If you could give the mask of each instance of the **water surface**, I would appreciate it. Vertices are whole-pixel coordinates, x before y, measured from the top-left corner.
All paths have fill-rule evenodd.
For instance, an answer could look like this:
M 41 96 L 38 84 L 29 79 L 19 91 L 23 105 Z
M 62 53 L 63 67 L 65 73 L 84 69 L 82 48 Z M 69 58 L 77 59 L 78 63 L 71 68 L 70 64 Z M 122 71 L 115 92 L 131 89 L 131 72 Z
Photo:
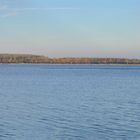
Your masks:
M 106 65 L 0 65 L 0 140 L 73 140 L 140 140 L 140 66 Z

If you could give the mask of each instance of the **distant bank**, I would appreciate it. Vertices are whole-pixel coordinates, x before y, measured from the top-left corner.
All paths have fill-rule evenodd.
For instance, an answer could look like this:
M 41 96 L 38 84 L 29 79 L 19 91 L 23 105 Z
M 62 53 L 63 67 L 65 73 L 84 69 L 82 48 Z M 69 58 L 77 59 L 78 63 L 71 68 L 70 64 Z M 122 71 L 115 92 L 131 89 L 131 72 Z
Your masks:
M 65 58 L 51 58 L 44 56 L 37 55 L 21 54 L 0 54 L 0 63 L 3 64 L 18 64 L 22 63 L 37 64 L 42 64 L 40 63 L 45 64 L 140 64 L 140 59 L 133 59 L 117 58 L 69 58 L 71 57 Z

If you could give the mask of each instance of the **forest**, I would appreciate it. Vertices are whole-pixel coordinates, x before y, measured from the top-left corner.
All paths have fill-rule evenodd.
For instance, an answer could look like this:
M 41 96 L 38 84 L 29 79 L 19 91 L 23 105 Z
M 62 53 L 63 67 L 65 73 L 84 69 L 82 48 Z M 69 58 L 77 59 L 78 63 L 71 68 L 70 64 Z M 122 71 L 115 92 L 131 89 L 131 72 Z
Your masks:
M 59 58 L 51 58 L 46 56 L 38 55 L 22 54 L 0 54 L 0 63 L 3 64 L 7 64 L 7 63 L 11 64 L 18 63 L 16 64 L 21 63 L 25 63 L 42 64 L 40 63 L 45 64 L 140 64 L 140 59 L 135 59 L 119 58 L 87 58 L 89 57 L 85 58 L 75 58 L 73 57 L 69 58 L 71 57 Z

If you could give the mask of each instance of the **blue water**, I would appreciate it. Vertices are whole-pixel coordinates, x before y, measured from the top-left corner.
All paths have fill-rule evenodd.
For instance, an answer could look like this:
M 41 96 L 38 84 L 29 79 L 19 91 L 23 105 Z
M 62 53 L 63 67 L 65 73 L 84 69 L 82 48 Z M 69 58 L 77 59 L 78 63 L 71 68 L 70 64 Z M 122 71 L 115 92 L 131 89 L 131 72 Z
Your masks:
M 131 66 L 87 65 L 0 65 L 0 140 L 140 140 L 140 66 Z

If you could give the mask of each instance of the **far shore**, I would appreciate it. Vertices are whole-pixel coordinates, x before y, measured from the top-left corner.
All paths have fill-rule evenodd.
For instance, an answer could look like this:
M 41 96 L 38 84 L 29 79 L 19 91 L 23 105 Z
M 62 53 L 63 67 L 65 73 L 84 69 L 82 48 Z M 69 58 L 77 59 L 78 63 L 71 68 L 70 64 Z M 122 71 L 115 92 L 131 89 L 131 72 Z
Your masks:
M 0 65 L 44 65 L 48 66 L 46 65 L 51 66 L 140 66 L 140 64 L 62 64 L 58 63 L 60 64 L 56 64 L 52 63 L 54 64 L 44 63 L 0 63 Z
M 56 58 L 52 58 L 45 56 L 38 55 L 22 54 L 0 54 L 0 64 L 36 64 L 34 65 L 39 64 L 56 65 L 140 65 L 140 59 L 136 59 L 120 58 L 107 58 L 109 57 L 103 58 L 96 58 L 84 57 L 86 58 L 80 57 L 74 57 Z

